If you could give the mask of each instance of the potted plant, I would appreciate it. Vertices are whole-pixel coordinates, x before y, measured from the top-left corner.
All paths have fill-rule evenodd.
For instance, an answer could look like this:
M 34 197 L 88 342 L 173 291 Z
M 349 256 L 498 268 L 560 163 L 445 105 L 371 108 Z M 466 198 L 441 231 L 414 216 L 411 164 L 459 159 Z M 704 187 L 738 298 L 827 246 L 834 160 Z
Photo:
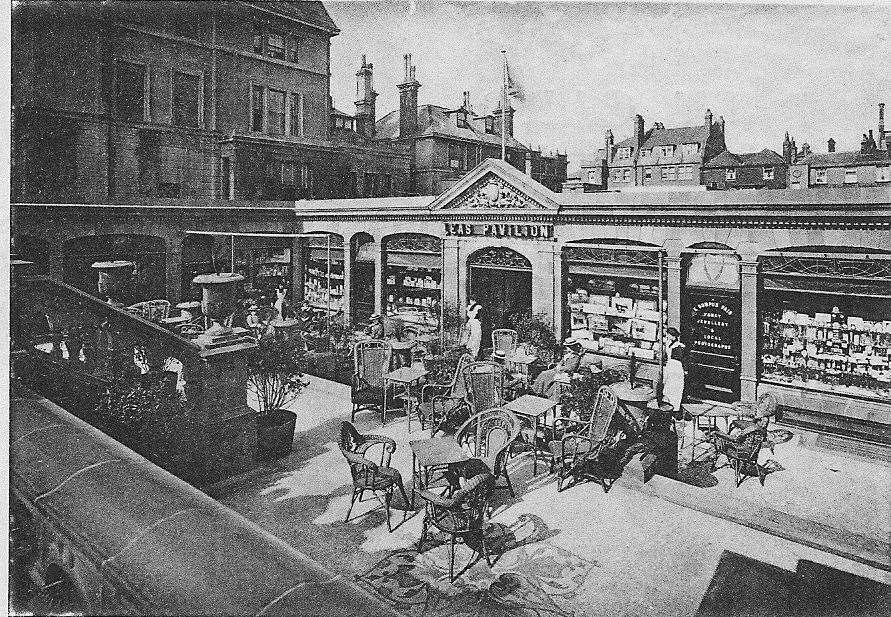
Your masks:
M 519 341 L 530 346 L 530 351 L 537 355 L 541 363 L 546 366 L 555 361 L 559 345 L 551 327 L 542 313 L 534 315 L 528 312 L 514 315 L 509 320 L 511 327 L 518 332 Z
M 307 384 L 304 380 L 305 354 L 303 342 L 299 337 L 288 337 L 273 334 L 261 337 L 256 348 L 250 350 L 247 357 L 250 389 L 256 398 L 259 412 L 258 425 L 257 455 L 259 460 L 268 460 L 285 456 L 292 451 L 296 414 L 286 408 L 292 403 Z

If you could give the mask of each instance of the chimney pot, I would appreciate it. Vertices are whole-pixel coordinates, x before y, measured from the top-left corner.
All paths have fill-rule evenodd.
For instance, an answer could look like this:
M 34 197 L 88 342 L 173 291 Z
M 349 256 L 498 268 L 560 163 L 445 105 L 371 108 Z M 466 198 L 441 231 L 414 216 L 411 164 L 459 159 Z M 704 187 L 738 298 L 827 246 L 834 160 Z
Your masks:
M 834 153 L 835 149 L 836 143 L 834 139 L 830 138 L 827 142 L 827 151 L 830 153 Z

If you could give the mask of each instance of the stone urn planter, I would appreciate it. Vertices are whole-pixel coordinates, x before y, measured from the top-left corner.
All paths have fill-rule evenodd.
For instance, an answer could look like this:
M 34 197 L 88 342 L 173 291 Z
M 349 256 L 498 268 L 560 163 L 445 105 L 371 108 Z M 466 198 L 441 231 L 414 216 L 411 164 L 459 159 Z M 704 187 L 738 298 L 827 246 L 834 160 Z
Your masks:
M 108 303 L 117 306 L 122 306 L 122 302 L 119 301 L 120 295 L 129 284 L 136 264 L 132 261 L 116 260 L 110 261 L 94 262 L 91 267 L 97 270 L 99 275 L 98 284 L 98 290 L 101 295 L 106 296 Z
M 214 348 L 238 344 L 249 339 L 248 332 L 245 328 L 231 328 L 222 323 L 235 312 L 237 305 L 237 291 L 240 284 L 245 280 L 245 276 L 235 273 L 214 273 L 196 276 L 192 282 L 202 287 L 202 299 L 201 308 L 202 312 L 211 322 L 210 327 L 202 334 L 196 338 L 195 342 L 206 348 Z

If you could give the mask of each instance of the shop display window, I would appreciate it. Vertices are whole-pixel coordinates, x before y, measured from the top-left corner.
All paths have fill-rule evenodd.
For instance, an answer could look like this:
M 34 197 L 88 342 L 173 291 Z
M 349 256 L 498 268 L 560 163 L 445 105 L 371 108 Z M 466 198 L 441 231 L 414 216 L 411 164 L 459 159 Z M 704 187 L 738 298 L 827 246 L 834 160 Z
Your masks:
M 891 261 L 864 261 L 859 264 L 853 259 L 795 259 L 771 258 L 762 263 L 765 284 L 761 299 L 761 381 L 869 398 L 891 400 L 891 275 Z
M 311 238 L 307 241 L 309 245 L 304 252 L 304 301 L 314 308 L 325 311 L 338 312 L 344 309 L 343 293 L 344 289 L 344 253 L 342 239 L 332 237 L 330 255 L 330 286 L 328 281 L 329 269 L 328 259 L 329 255 L 326 238 Z
M 236 247 L 235 252 L 235 267 L 234 271 L 245 276 L 244 291 L 249 296 L 262 301 L 274 302 L 276 297 L 276 289 L 283 287 L 290 290 L 292 278 L 290 238 L 279 240 L 272 238 L 250 239 L 248 246 Z M 286 242 L 288 246 L 282 246 Z
M 387 315 L 400 320 L 407 325 L 415 326 L 421 334 L 429 334 L 438 333 L 440 325 L 441 297 L 441 254 L 439 248 L 440 239 L 418 235 L 407 235 L 388 240 L 386 251 L 385 285 L 384 289 Z

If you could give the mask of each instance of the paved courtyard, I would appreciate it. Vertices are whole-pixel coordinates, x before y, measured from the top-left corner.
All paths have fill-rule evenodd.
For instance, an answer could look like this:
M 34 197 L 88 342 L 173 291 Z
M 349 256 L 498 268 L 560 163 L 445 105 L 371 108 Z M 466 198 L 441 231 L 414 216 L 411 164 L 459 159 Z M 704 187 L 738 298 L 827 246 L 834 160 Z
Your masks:
M 479 559 L 454 583 L 448 583 L 447 549 L 430 541 L 417 553 L 422 517 L 394 496 L 393 532 L 389 533 L 379 503 L 371 498 L 356 506 L 349 522 L 344 522 L 351 491 L 350 473 L 336 443 L 340 422 L 350 416 L 349 388 L 316 378 L 293 407 L 298 414 L 294 453 L 212 493 L 217 499 L 331 568 L 356 575 L 358 581 L 402 612 L 413 615 L 633 615 L 786 614 L 827 601 L 873 610 L 879 596 L 888 601 L 889 478 L 887 466 L 803 448 L 793 439 L 762 455 L 777 460 L 783 468 L 768 475 L 765 487 L 752 478 L 735 489 L 729 469 L 716 471 L 717 485 L 703 488 L 656 477 L 641 488 L 632 481 L 618 482 L 608 494 L 591 482 L 557 493 L 554 478 L 541 470 L 534 478 L 529 454 L 512 458 L 509 469 L 518 497 L 499 491 L 493 500 L 497 508 L 488 533 L 497 557 L 492 568 Z M 396 413 L 382 428 L 378 414 L 361 413 L 356 422 L 360 431 L 389 435 L 399 444 L 391 464 L 401 471 L 410 491 L 411 457 L 408 440 L 426 437 L 415 421 L 409 436 L 404 416 Z M 836 542 L 841 549 L 821 550 L 820 532 Z M 470 549 L 459 546 L 458 569 L 469 561 Z M 724 510 L 731 502 L 729 520 L 708 514 Z M 862 560 L 850 545 L 865 549 L 872 557 Z M 810 547 L 786 538 L 811 536 Z M 785 526 L 788 533 L 764 533 Z M 753 520 L 743 521 L 747 509 Z

